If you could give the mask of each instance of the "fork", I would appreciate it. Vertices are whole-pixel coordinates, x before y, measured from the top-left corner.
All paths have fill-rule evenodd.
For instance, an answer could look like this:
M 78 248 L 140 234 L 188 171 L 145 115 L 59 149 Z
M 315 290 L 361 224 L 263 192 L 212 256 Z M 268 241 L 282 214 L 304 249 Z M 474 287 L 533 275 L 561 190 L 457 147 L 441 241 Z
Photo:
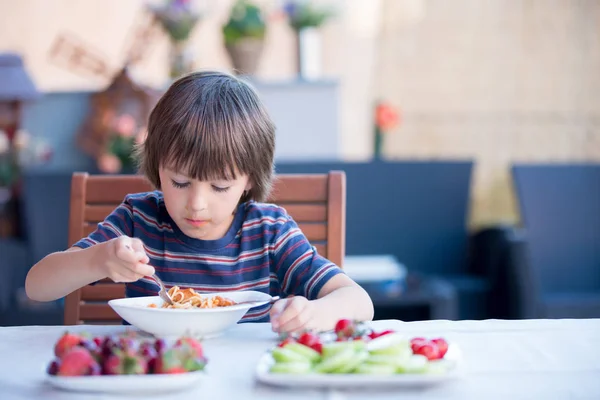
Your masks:
M 170 297 L 163 282 L 162 281 L 156 274 L 154 274 L 150 277 L 155 280 L 155 282 L 159 284 L 160 288 L 158 294 L 164 302 L 165 301 L 168 305 L 173 305 L 173 302 Z
M 161 279 L 154 273 L 151 277 L 160 287 L 158 294 L 161 299 L 170 305 L 174 304 L 172 300 L 168 294 L 165 286 Z M 128 245 L 125 245 L 126 248 L 132 251 L 134 250 Z

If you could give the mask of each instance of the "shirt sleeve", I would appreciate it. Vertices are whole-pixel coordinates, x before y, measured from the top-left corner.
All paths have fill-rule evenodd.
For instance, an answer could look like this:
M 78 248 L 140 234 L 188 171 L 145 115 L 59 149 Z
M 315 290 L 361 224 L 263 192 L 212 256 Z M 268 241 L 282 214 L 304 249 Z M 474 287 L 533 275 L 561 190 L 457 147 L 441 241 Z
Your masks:
M 339 267 L 319 254 L 315 248 L 309 242 L 294 220 L 288 215 L 275 238 L 274 251 L 274 267 L 283 297 L 291 295 L 301 295 L 310 300 L 316 299 L 321 288 L 334 276 L 343 272 Z
M 87 248 L 99 243 L 105 242 L 120 236 L 132 236 L 133 232 L 133 210 L 131 205 L 126 197 L 120 205 L 112 211 L 110 215 L 103 221 L 98 224 L 95 230 L 86 237 L 81 239 L 72 246 L 83 248 Z

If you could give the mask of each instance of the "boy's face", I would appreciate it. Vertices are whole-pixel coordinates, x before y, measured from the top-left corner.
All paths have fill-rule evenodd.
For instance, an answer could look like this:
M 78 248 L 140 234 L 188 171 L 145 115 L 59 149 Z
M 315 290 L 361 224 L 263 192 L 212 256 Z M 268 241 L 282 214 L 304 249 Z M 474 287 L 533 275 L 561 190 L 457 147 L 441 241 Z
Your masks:
M 235 210 L 244 191 L 251 188 L 248 177 L 244 175 L 237 174 L 237 179 L 229 181 L 201 181 L 192 179 L 181 173 L 162 167 L 159 170 L 160 181 L 166 207 L 169 214 L 183 233 L 192 238 L 206 240 L 216 240 L 222 238 L 227 232 L 233 220 Z

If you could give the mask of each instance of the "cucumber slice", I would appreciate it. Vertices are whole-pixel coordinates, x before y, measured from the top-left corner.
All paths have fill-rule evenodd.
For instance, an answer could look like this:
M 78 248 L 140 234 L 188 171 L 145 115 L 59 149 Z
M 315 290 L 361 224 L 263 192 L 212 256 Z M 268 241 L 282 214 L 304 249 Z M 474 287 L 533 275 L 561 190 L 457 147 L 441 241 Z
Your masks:
M 303 345 L 299 343 L 288 343 L 284 348 L 288 350 L 292 351 L 302 356 L 306 359 L 311 362 L 316 362 L 321 358 L 321 354 L 315 350 L 307 346 Z
M 419 355 L 413 355 L 409 358 L 401 361 L 398 366 L 397 371 L 399 373 L 423 373 L 427 372 L 428 364 L 428 360 L 425 356 Z
M 286 362 L 276 363 L 270 367 L 270 373 L 293 374 L 305 374 L 311 371 L 311 366 L 310 362 L 306 361 L 301 362 L 297 361 L 298 362 Z
M 314 371 L 318 373 L 329 373 L 335 370 L 344 366 L 353 360 L 357 353 L 351 348 L 346 348 L 336 354 L 322 360 L 314 366 Z
M 380 348 L 370 351 L 371 355 L 375 355 L 392 356 L 400 358 L 408 358 L 413 354 L 412 350 L 408 341 L 403 341 L 398 343 L 397 343 L 388 347 Z
M 433 360 L 428 362 L 426 370 L 427 373 L 436 374 L 444 374 L 448 372 L 451 368 L 452 367 L 452 363 L 447 360 L 441 359 L 439 360 Z
M 363 363 L 369 356 L 367 351 L 363 350 L 363 351 L 356 353 L 355 357 L 350 361 L 343 366 L 331 372 L 333 373 L 340 374 L 346 374 L 351 373 Z
M 305 356 L 294 351 L 287 349 L 287 345 L 286 347 L 275 347 L 271 353 L 276 362 L 306 362 L 309 360 Z
M 368 364 L 364 363 L 356 368 L 354 372 L 358 374 L 381 375 L 393 375 L 396 371 L 396 367 L 391 365 L 377 364 Z
M 327 358 L 339 353 L 346 349 L 351 349 L 357 352 L 364 350 L 366 346 L 365 342 L 357 340 L 358 341 L 348 341 L 336 342 L 328 343 L 323 345 L 322 357 Z
M 394 367 L 398 367 L 401 364 L 402 360 L 396 356 L 392 355 L 370 355 L 364 362 L 368 364 L 383 365 L 389 365 Z

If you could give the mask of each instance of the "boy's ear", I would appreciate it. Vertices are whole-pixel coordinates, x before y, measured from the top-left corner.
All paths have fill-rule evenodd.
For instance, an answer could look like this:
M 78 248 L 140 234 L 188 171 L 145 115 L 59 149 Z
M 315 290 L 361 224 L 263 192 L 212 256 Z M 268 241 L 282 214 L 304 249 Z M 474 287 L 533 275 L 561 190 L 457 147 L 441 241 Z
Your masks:
M 253 186 L 250 180 L 249 180 L 245 187 L 245 191 L 247 192 L 250 191 L 250 190 Z

